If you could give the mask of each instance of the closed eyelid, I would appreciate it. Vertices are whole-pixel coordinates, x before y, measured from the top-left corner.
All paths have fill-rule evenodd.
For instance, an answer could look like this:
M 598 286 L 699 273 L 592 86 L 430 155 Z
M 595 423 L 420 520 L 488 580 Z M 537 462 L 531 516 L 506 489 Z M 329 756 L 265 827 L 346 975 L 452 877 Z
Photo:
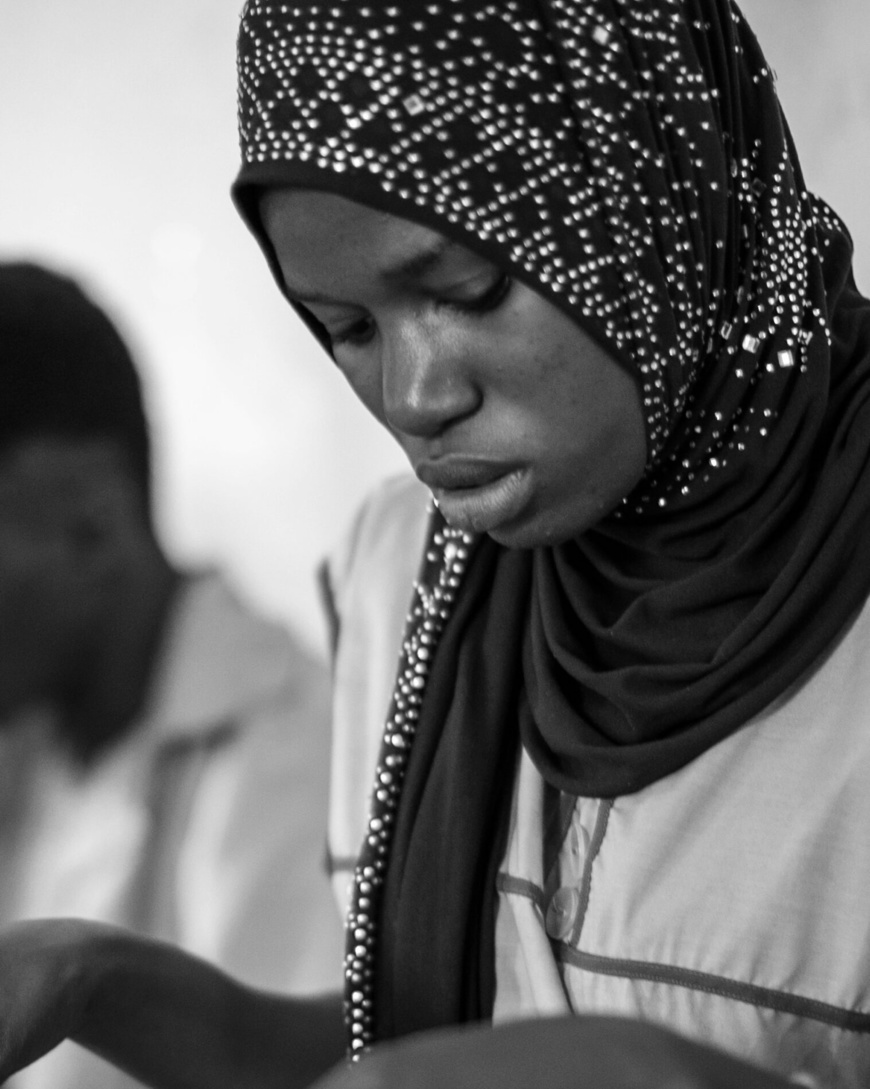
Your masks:
M 392 285 L 410 280 L 421 280 L 438 266 L 448 251 L 460 249 L 456 244 L 445 240 L 432 247 L 381 269 L 374 278 L 386 285 Z M 285 279 L 285 287 L 287 295 L 291 302 L 307 306 L 317 305 L 338 307 L 352 305 L 346 301 L 326 293 L 312 292 L 296 289 Z
M 402 305 L 402 295 L 416 306 L 425 301 L 462 312 L 482 313 L 496 308 L 506 296 L 513 278 L 499 265 L 461 246 L 451 244 L 430 249 L 415 265 L 415 274 L 411 282 L 388 289 L 385 297 L 389 305 Z M 307 310 L 323 329 L 334 345 L 368 340 L 376 319 L 369 306 L 321 293 L 287 291 L 294 303 Z M 378 310 L 377 300 L 371 306 Z
M 470 251 L 458 248 L 455 257 L 441 262 L 419 278 L 420 286 L 433 291 L 442 290 L 446 291 L 479 281 L 500 278 L 505 272 L 502 266 Z
M 381 269 L 373 273 L 373 280 L 390 288 L 411 286 L 425 291 L 448 290 L 461 282 L 501 271 L 500 266 L 456 242 L 441 238 L 436 244 L 402 259 L 387 264 Z M 291 301 L 303 305 L 352 306 L 354 302 L 323 292 L 314 292 L 296 289 L 285 280 L 286 292 Z
M 494 308 L 505 298 L 513 282 L 512 277 L 500 268 L 494 267 L 456 280 L 451 279 L 448 285 L 417 288 L 413 294 L 420 294 L 437 305 L 474 311 Z M 342 307 L 343 313 L 324 315 L 312 314 L 323 326 L 336 325 L 351 329 L 373 324 L 376 320 L 372 314 L 361 308 L 354 312 Z M 343 335 L 342 330 L 329 334 L 336 338 Z

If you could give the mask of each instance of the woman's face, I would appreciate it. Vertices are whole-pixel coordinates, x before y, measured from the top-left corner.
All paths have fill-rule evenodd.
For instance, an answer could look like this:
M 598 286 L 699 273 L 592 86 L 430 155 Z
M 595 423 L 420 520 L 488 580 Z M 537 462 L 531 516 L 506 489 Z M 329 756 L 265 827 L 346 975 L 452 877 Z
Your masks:
M 575 323 L 534 290 L 505 276 L 498 266 L 431 229 L 327 193 L 279 189 L 264 196 L 261 209 L 266 232 L 275 249 L 290 297 L 305 306 L 329 332 L 336 362 L 363 403 L 397 438 L 418 477 L 431 489 L 447 521 L 460 529 L 487 533 L 503 545 L 528 548 L 573 539 L 608 514 L 640 479 L 646 460 L 645 428 L 638 388 L 633 378 Z

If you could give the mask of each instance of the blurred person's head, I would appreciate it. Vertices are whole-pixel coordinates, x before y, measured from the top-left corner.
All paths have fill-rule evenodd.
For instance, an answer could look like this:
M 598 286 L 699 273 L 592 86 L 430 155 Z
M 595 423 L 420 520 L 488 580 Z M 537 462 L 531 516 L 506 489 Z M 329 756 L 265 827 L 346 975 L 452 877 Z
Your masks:
M 139 379 L 129 350 L 110 319 L 73 280 L 31 263 L 0 263 L 0 722 L 31 705 L 50 705 L 57 711 L 63 734 L 78 752 L 87 756 L 121 732 L 136 713 L 173 578 L 152 530 L 149 436 Z

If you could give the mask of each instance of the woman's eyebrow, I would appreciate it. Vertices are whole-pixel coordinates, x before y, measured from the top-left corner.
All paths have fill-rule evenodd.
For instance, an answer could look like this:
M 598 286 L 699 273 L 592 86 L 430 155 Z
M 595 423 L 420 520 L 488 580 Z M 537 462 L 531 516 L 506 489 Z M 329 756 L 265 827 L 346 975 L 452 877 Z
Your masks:
M 409 277 L 420 277 L 433 269 L 442 259 L 449 250 L 460 248 L 457 243 L 442 236 L 430 245 L 391 266 L 382 270 L 380 274 L 381 278 L 388 282 Z
M 433 270 L 449 251 L 462 248 L 457 242 L 447 238 L 439 238 L 430 245 L 387 266 L 378 272 L 378 278 L 390 284 L 407 278 L 419 278 Z M 305 304 L 338 305 L 341 301 L 325 294 L 300 292 L 293 291 L 291 286 L 287 284 L 287 289 L 294 302 Z

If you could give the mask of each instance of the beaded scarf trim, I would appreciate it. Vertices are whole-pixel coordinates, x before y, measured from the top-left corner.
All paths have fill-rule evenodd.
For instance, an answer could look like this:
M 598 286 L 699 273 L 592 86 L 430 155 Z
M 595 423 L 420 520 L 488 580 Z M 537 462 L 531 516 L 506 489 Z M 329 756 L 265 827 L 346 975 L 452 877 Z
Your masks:
M 374 1021 L 375 956 L 383 891 L 401 792 L 428 679 L 431 660 L 451 610 L 464 573 L 474 535 L 447 527 L 438 519 L 431 531 L 421 575 L 414 585 L 414 593 L 402 647 L 397 678 L 384 731 L 375 776 L 366 836 L 355 868 L 351 902 L 346 925 L 344 1014 L 348 1035 L 348 1057 L 356 1062 L 374 1043 L 376 1028 Z

